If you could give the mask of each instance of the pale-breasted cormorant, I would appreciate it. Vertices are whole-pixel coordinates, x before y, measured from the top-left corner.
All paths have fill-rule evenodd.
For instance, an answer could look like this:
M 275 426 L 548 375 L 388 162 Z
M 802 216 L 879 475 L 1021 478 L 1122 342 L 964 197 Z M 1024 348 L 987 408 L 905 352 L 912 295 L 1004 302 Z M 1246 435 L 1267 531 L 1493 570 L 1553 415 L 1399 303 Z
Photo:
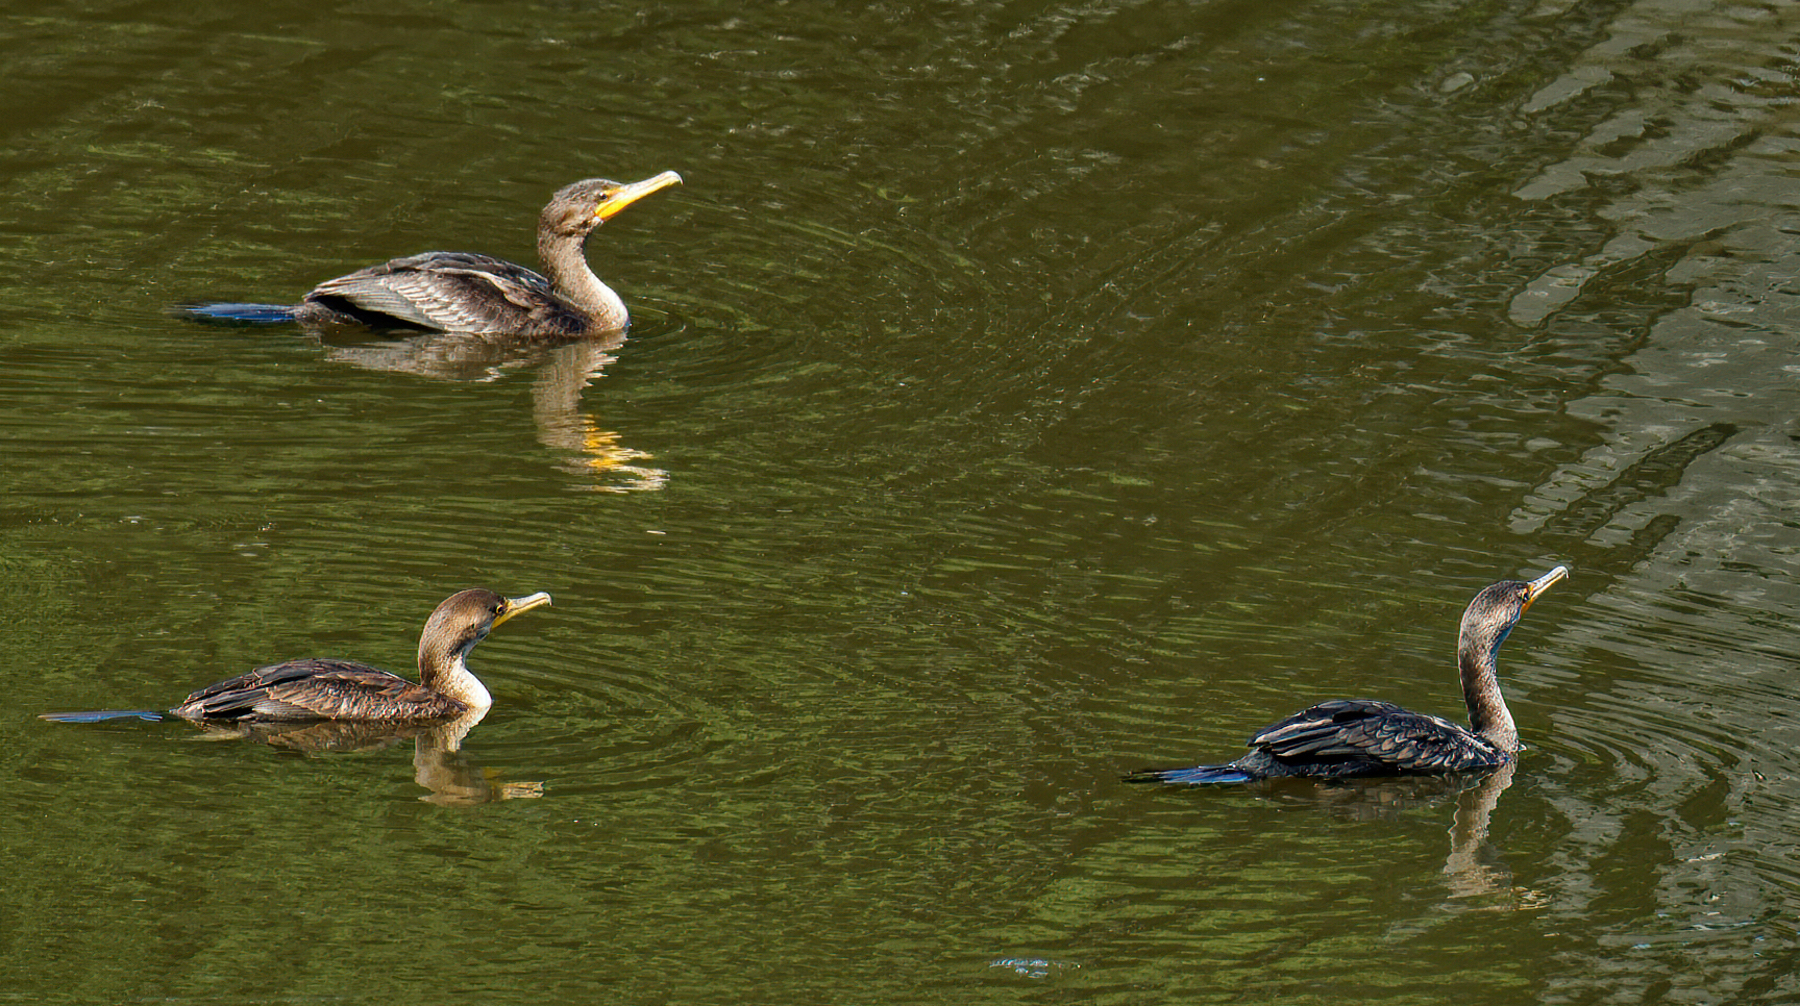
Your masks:
M 279 722 L 342 720 L 417 722 L 448 720 L 486 711 L 493 703 L 489 692 L 466 666 L 466 656 L 496 626 L 521 613 L 552 602 L 549 594 L 541 592 L 513 599 L 480 588 L 461 591 L 438 605 L 423 628 L 418 649 L 419 682 L 364 664 L 329 658 L 305 658 L 266 666 L 193 692 L 169 713 L 195 722 L 244 721 Z M 41 714 L 42 718 L 65 722 L 88 722 L 134 716 L 145 719 L 161 719 L 154 710 L 108 710 L 91 712 Z
M 222 303 L 187 306 L 184 312 L 203 320 L 257 323 L 297 322 L 312 327 L 362 325 L 374 328 L 404 328 L 556 339 L 586 337 L 622 331 L 630 319 L 622 298 L 594 274 L 584 257 L 587 238 L 599 226 L 636 201 L 682 181 L 678 173 L 668 171 L 629 185 L 598 178 L 580 181 L 558 190 L 540 215 L 537 252 L 547 275 L 486 255 L 457 252 L 432 252 L 396 259 L 322 282 L 297 305 Z

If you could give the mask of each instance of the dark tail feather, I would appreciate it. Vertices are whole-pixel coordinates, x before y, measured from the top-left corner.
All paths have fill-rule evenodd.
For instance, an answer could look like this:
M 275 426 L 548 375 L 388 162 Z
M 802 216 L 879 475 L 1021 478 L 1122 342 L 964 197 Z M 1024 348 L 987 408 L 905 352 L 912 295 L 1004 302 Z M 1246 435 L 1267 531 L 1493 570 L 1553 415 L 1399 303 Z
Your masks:
M 1232 765 L 1204 765 L 1195 767 L 1172 769 L 1148 769 L 1130 773 L 1124 777 L 1124 781 L 1136 783 L 1160 783 L 1180 785 L 1239 784 L 1254 781 L 1257 777 Z
M 199 321 L 217 323 L 246 325 L 287 323 L 295 320 L 295 306 L 225 302 L 220 303 L 181 305 L 175 309 L 180 314 Z
M 74 723 L 93 723 L 119 719 L 134 718 L 151 722 L 161 721 L 164 717 L 162 712 L 155 710 L 100 710 L 94 711 L 40 714 L 40 719 L 57 722 Z

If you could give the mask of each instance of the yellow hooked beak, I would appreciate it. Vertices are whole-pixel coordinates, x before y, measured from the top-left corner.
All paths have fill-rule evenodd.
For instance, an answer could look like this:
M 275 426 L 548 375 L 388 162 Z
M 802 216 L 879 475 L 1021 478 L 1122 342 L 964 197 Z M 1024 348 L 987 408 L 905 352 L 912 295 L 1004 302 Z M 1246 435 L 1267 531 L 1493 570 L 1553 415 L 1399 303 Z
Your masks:
M 506 599 L 503 607 L 490 624 L 496 627 L 515 616 L 531 609 L 552 604 L 552 596 L 545 592 L 539 592 L 523 597 Z
M 655 176 L 638 182 L 622 185 L 615 189 L 596 207 L 595 214 L 601 221 L 607 221 L 638 200 L 669 187 L 682 183 L 681 176 L 674 171 L 665 171 Z
M 1545 591 L 1552 585 L 1569 576 L 1569 570 L 1564 566 L 1559 565 L 1532 581 L 1528 582 L 1526 586 L 1526 598 L 1520 612 L 1526 609 Z

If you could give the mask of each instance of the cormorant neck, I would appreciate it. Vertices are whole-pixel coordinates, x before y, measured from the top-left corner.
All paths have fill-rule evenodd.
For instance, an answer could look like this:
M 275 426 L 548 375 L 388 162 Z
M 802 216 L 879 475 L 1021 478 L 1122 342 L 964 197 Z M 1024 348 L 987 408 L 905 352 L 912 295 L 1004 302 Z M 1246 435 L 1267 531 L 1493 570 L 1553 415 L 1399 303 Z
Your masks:
M 539 256 L 548 276 L 559 294 L 588 313 L 596 332 L 623 330 L 629 319 L 626 307 L 620 296 L 596 276 L 589 266 L 585 256 L 586 236 L 563 235 L 548 227 L 541 227 L 538 244 Z
M 1463 690 L 1473 731 L 1505 753 L 1514 754 L 1519 751 L 1519 739 L 1514 721 L 1501 693 L 1497 676 L 1496 655 L 1504 635 L 1492 641 L 1464 630 L 1459 641 L 1458 656 Z
M 466 666 L 464 660 L 468 647 L 446 654 L 436 651 L 422 640 L 419 655 L 420 682 L 426 687 L 460 702 L 472 712 L 483 713 L 492 706 L 492 697 L 484 685 Z

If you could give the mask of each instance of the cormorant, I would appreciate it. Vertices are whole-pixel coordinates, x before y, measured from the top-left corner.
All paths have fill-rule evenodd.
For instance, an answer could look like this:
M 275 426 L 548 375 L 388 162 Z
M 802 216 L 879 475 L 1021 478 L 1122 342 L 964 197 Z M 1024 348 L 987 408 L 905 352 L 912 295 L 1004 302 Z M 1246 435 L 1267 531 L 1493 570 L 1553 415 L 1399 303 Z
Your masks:
M 1496 582 L 1476 594 L 1461 619 L 1457 657 L 1470 728 L 1378 700 L 1340 699 L 1320 703 L 1259 731 L 1248 742 L 1250 752 L 1228 764 L 1138 771 L 1125 777 L 1127 781 L 1181 784 L 1239 783 L 1278 777 L 1340 778 L 1358 776 L 1445 773 L 1486 770 L 1514 761 L 1521 747 L 1514 722 L 1499 689 L 1496 660 L 1498 650 L 1525 610 L 1551 586 L 1569 574 L 1561 565 L 1533 580 Z
M 363 325 L 374 328 L 405 328 L 557 339 L 599 335 L 623 330 L 630 320 L 623 299 L 592 272 L 585 258 L 586 239 L 599 226 L 639 199 L 681 182 L 677 172 L 668 171 L 629 185 L 602 179 L 582 180 L 557 191 L 539 217 L 538 252 L 547 276 L 498 258 L 463 252 L 430 252 L 392 260 L 320 283 L 297 305 L 222 303 L 191 305 L 184 312 L 203 320 L 254 323 L 296 322 L 313 327 Z
M 486 711 L 492 704 L 491 694 L 464 664 L 468 653 L 498 625 L 523 612 L 551 603 L 551 595 L 541 592 L 514 599 L 480 588 L 461 591 L 438 605 L 424 626 L 418 647 L 419 682 L 367 665 L 339 659 L 304 658 L 266 666 L 193 692 L 169 713 L 194 722 L 286 722 L 331 720 L 422 722 L 448 720 Z M 63 722 L 88 722 L 127 717 L 162 719 L 155 710 L 109 710 L 90 712 L 40 714 L 42 718 Z

